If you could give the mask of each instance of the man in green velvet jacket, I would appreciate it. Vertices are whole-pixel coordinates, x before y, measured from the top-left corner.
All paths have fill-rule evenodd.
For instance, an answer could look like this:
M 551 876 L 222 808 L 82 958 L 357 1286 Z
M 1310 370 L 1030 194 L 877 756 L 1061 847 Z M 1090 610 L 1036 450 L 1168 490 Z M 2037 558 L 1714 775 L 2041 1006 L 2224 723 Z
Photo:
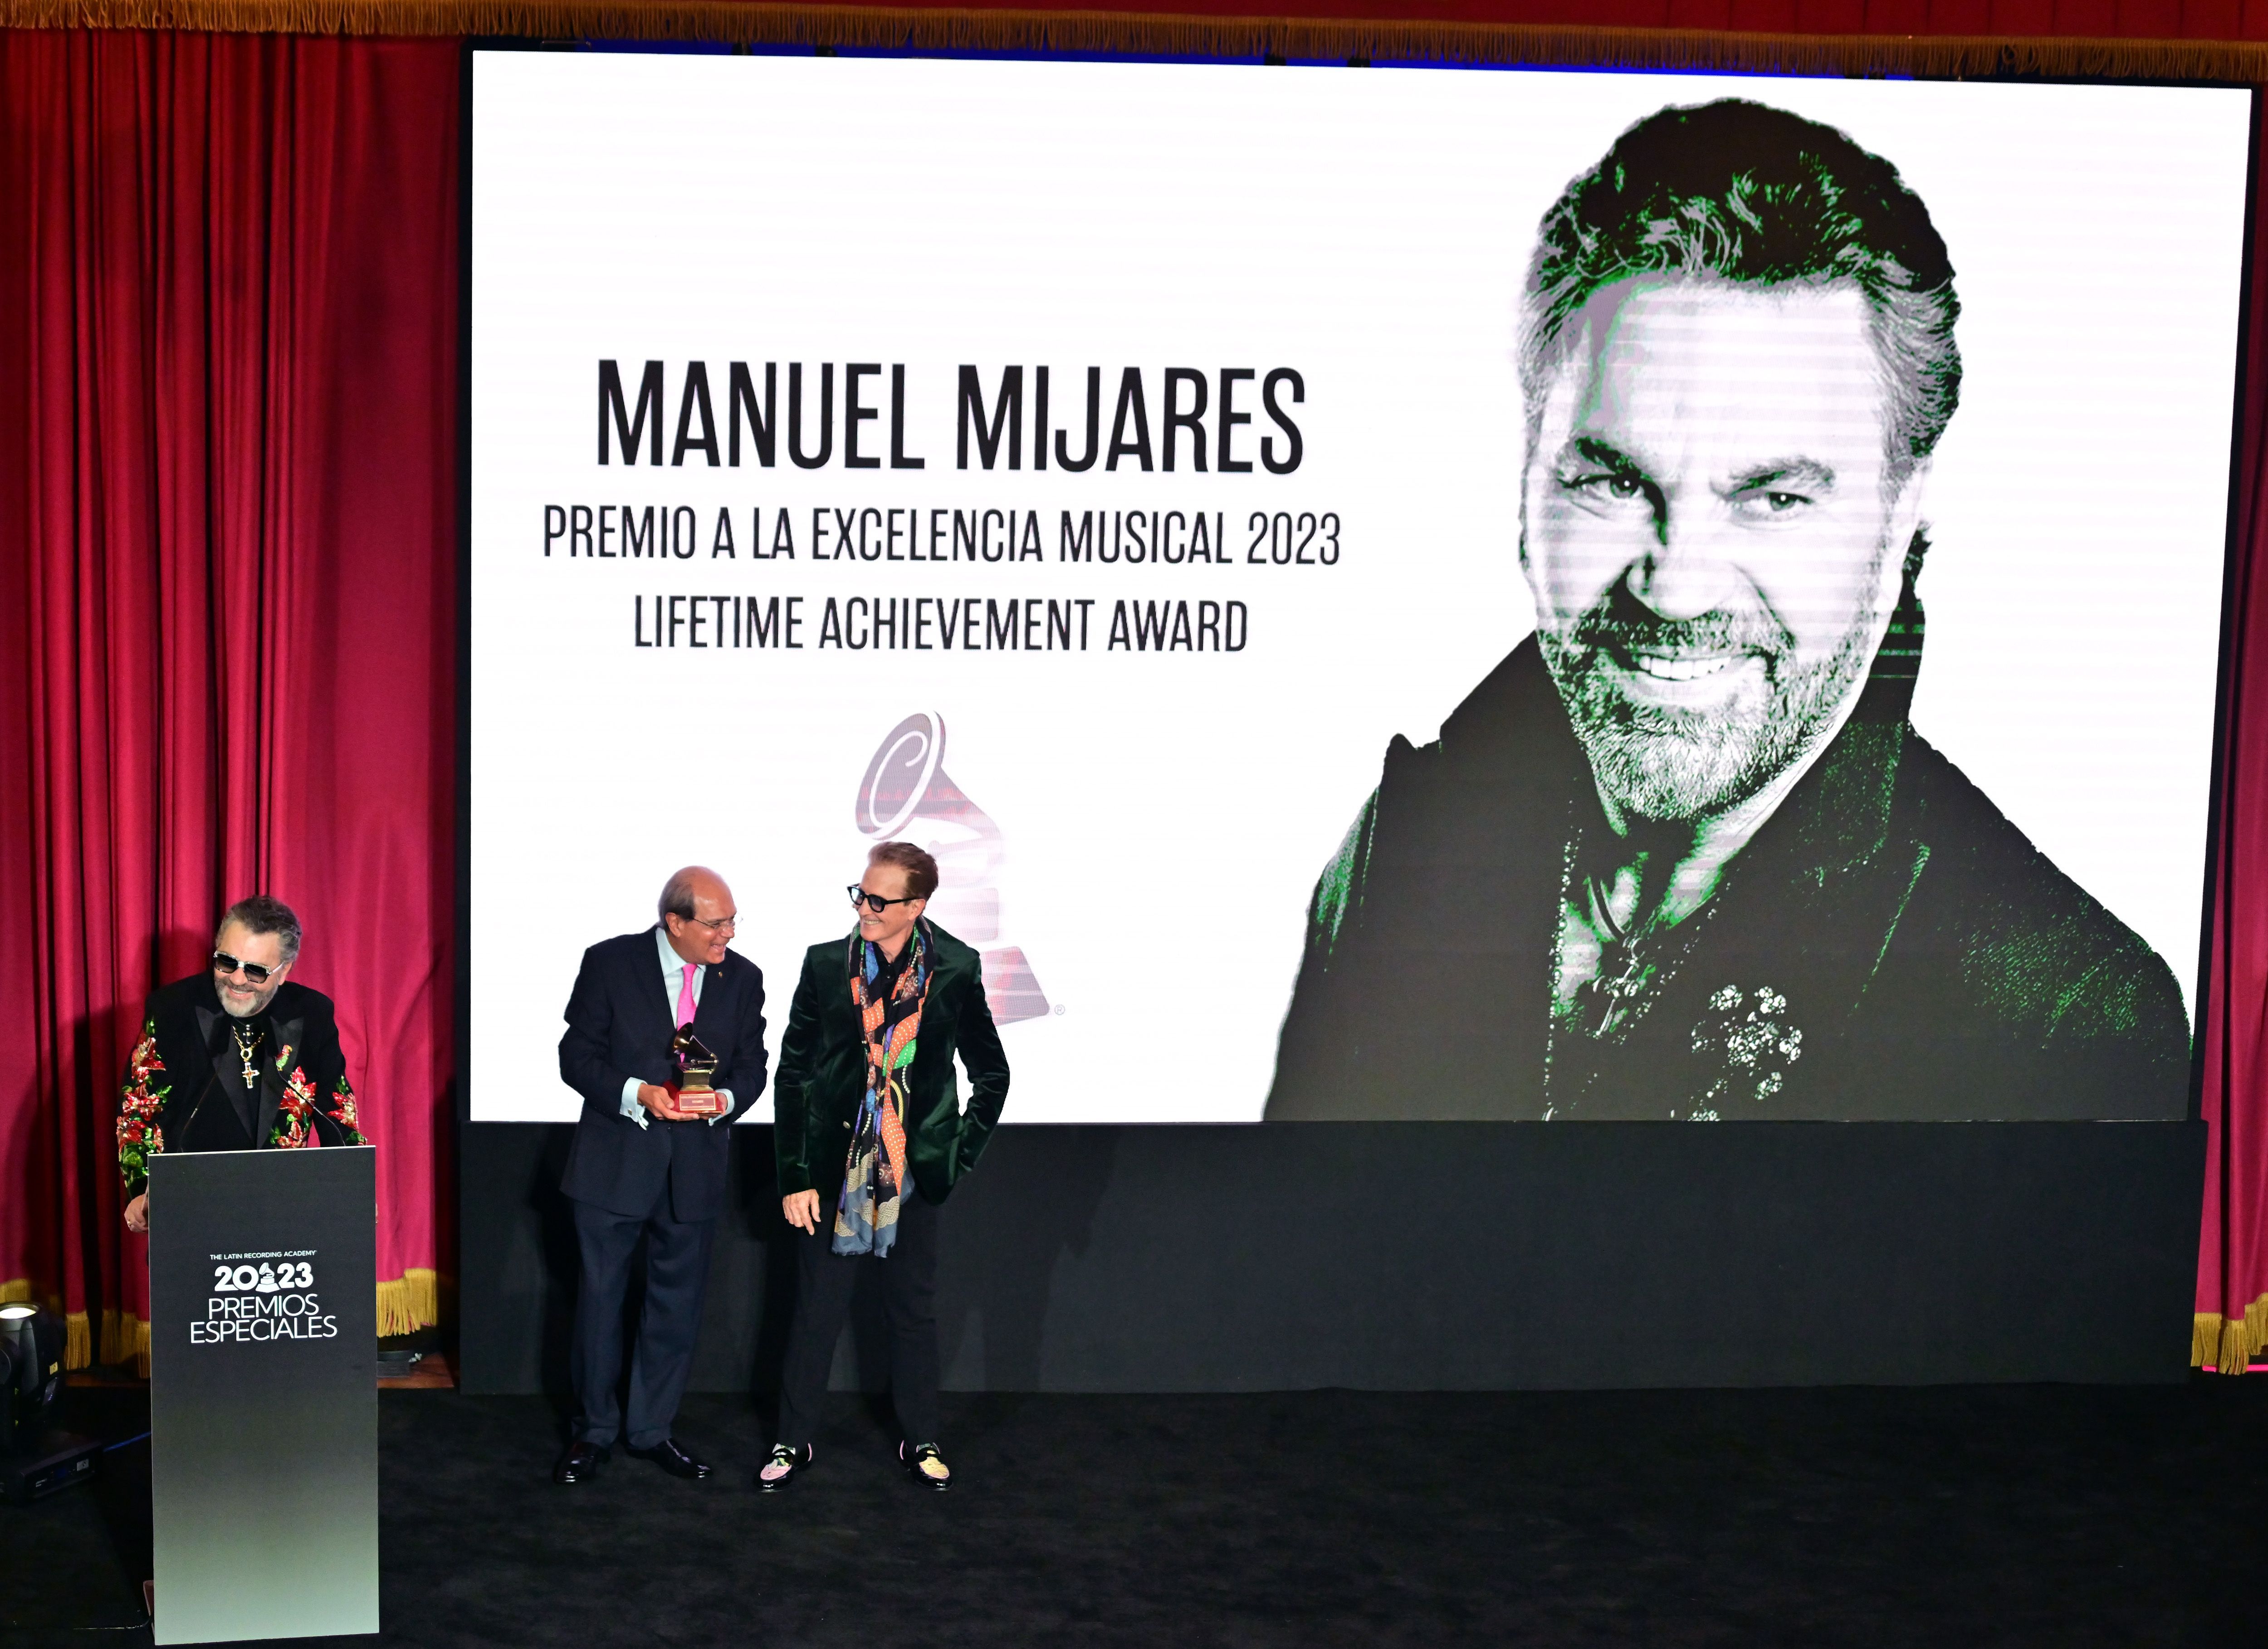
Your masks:
M 808 949 L 783 1042 L 775 1092 L 775 1147 L 784 1217 L 797 1232 L 799 1287 L 784 1373 L 777 1441 L 756 1480 L 760 1491 L 780 1491 L 811 1462 L 829 1369 L 862 1258 L 882 1263 L 890 1330 L 893 1400 L 904 1436 L 900 1456 L 914 1482 L 936 1491 L 950 1487 L 951 1475 L 937 1446 L 939 1364 L 933 1301 L 939 1207 L 976 1161 L 1001 1112 L 1010 1082 L 1007 1063 L 986 997 L 978 953 L 922 917 L 939 876 L 934 858 L 914 844 L 890 841 L 873 848 L 862 882 L 848 890 L 859 918 L 855 931 Z M 957 1052 L 972 1090 L 964 1110 L 952 1070 Z

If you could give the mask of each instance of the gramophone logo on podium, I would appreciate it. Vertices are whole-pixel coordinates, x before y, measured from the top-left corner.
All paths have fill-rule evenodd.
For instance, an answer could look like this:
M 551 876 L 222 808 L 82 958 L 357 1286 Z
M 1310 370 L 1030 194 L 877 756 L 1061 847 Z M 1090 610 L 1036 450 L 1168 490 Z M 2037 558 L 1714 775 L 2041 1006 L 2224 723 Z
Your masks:
M 917 712 L 903 719 L 882 740 L 862 780 L 854 809 L 858 831 L 873 842 L 893 839 L 919 818 L 945 833 L 921 843 L 939 862 L 939 883 L 926 912 L 954 936 L 980 947 L 983 987 L 997 1024 L 1044 1017 L 1050 1006 L 1020 948 L 991 944 L 1001 933 L 1000 896 L 996 879 L 1005 860 L 1005 839 L 998 825 L 956 786 L 941 766 L 946 731 L 940 717 Z

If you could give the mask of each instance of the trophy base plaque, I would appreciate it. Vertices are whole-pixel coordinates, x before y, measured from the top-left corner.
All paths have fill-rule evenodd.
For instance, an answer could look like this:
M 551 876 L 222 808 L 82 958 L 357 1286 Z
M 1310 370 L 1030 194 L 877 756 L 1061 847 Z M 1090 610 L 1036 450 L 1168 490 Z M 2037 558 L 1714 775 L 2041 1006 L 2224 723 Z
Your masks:
M 718 1114 L 724 1109 L 723 1095 L 705 1086 L 696 1088 L 681 1086 L 674 1089 L 674 1100 L 678 1108 L 688 1113 L 705 1115 Z

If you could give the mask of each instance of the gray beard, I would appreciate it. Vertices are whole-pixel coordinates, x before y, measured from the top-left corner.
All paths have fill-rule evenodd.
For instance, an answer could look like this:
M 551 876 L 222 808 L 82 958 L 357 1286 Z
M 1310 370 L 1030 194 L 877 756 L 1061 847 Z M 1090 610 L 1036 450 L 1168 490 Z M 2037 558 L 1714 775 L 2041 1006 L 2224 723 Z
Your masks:
M 1722 812 L 1753 796 L 1798 758 L 1831 722 L 1869 664 L 1874 615 L 1871 606 L 1859 615 L 1832 657 L 1806 669 L 1791 666 L 1785 651 L 1767 654 L 1764 692 L 1719 712 L 1708 713 L 1634 703 L 1611 686 L 1598 667 L 1602 648 L 1547 630 L 1539 630 L 1539 645 L 1602 795 L 1624 812 L 1654 821 L 1695 821 Z
M 240 1020 L 249 1020 L 259 1016 L 266 1011 L 281 984 L 257 994 L 250 1005 L 240 1008 L 233 1005 L 228 996 L 216 986 L 216 995 L 224 1012 L 227 1016 Z

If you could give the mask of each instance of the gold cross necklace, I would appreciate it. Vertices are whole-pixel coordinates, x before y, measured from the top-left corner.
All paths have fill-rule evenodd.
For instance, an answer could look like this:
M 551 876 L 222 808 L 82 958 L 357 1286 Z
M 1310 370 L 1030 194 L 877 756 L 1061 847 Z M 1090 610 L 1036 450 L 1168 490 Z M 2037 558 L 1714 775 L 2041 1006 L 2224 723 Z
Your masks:
M 246 1034 L 232 1024 L 229 1029 L 240 1054 L 242 1064 L 241 1076 L 248 1091 L 256 1086 L 257 1076 L 254 1063 L 254 1054 L 261 1041 L 261 1033 L 255 1028 Z

